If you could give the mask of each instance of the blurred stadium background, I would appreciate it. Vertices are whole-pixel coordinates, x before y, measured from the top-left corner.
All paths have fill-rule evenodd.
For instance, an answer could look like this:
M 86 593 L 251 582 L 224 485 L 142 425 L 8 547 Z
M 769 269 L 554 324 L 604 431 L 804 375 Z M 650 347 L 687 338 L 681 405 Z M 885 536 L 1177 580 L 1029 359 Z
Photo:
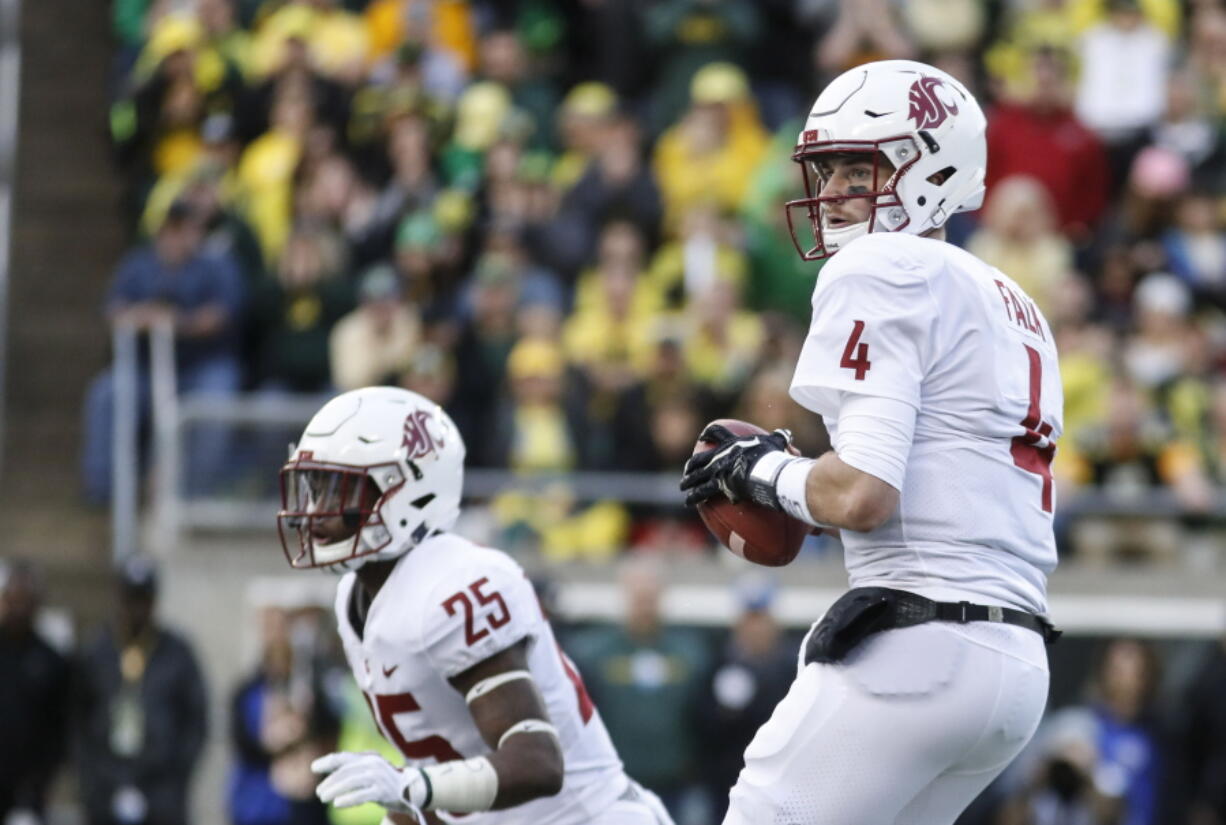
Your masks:
M 460 531 L 513 553 L 532 573 L 634 776 L 664 795 L 680 825 L 715 823 L 745 742 L 790 680 L 796 639 L 846 585 L 837 540 L 815 539 L 786 571 L 752 570 L 715 546 L 675 492 L 679 469 L 704 421 L 726 414 L 793 430 L 808 455 L 827 448 L 824 431 L 786 393 L 819 269 L 794 255 L 781 208 L 800 184 L 788 156 L 802 117 L 826 78 L 867 59 L 910 56 L 938 64 L 974 89 L 989 113 L 989 194 L 984 210 L 952 221 L 949 237 L 1010 274 L 1038 301 L 1058 334 L 1067 405 L 1056 469 L 1062 566 L 1051 581 L 1053 616 L 1068 634 L 1052 652 L 1051 716 L 1029 753 L 959 821 L 978 824 L 1223 825 L 1226 821 L 1226 100 L 1226 8 L 1214 0 L 0 0 L 0 516 L 4 589 L 0 620 L 0 821 L 38 785 L 51 776 L 47 823 L 83 823 L 103 776 L 89 758 L 91 716 L 81 691 L 32 695 L 23 685 L 67 683 L 23 668 L 23 616 L 66 662 L 89 662 L 119 606 L 153 592 L 148 572 L 121 563 L 145 556 L 156 563 L 158 617 L 196 653 L 208 711 L 136 704 L 146 743 L 178 725 L 207 732 L 198 763 L 185 733 L 179 773 L 192 775 L 191 821 L 241 824 L 327 821 L 310 800 L 305 756 L 374 736 L 339 660 L 328 613 L 332 578 L 287 570 L 274 529 L 278 468 L 294 435 L 327 394 L 371 383 L 399 383 L 444 403 L 469 442 L 469 504 Z M 377 823 L 379 812 L 357 811 L 335 824 Z M 140 685 L 145 662 L 113 686 Z

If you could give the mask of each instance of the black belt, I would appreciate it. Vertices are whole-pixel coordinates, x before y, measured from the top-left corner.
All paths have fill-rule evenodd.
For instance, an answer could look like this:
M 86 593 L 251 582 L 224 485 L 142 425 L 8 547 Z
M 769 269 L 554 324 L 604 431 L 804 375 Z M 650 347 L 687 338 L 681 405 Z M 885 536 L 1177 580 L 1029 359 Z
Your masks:
M 804 662 L 830 663 L 839 661 L 867 637 L 880 631 L 909 627 L 933 621 L 965 623 L 982 621 L 1009 624 L 1022 627 L 1037 633 L 1050 645 L 1062 635 L 1044 617 L 1014 609 L 966 602 L 938 602 L 911 592 L 879 587 L 855 588 L 837 600 L 807 638 Z
M 905 591 L 893 591 L 898 594 L 895 604 L 897 627 L 905 627 L 932 621 L 942 621 L 962 623 L 981 621 L 1009 624 L 1025 628 L 1038 633 L 1049 644 L 1054 642 L 1063 634 L 1044 617 L 1015 609 L 991 605 L 984 605 L 967 602 L 939 602 Z

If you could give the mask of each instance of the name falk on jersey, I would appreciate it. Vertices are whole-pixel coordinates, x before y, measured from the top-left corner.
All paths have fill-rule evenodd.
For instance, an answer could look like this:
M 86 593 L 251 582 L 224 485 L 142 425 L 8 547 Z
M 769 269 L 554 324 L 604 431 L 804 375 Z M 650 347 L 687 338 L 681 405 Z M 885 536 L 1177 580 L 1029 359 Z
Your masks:
M 1038 311 L 1033 301 L 1023 294 L 1019 293 L 999 279 L 993 280 L 1000 294 L 1005 310 L 1007 320 L 1014 325 L 1046 341 L 1046 337 Z

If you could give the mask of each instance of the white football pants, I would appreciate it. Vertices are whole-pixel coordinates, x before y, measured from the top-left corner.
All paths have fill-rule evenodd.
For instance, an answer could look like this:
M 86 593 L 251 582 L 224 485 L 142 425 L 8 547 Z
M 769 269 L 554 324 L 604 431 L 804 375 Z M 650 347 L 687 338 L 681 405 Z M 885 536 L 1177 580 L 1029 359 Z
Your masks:
M 675 825 L 658 796 L 632 780 L 631 784 L 633 791 L 625 794 L 597 816 L 590 820 L 591 825 Z
M 960 625 L 934 622 L 872 635 L 839 664 L 801 664 L 794 684 L 746 749 L 744 767 L 731 793 L 724 825 L 949 825 L 1014 758 L 1037 730 L 1046 702 L 1049 678 L 1044 640 L 1035 632 L 1010 625 L 979 623 Z

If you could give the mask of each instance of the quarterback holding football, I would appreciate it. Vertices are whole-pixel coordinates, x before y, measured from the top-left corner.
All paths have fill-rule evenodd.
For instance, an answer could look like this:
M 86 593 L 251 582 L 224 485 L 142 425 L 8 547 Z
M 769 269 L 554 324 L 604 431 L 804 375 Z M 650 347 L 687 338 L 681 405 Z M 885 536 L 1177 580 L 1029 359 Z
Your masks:
M 791 454 L 788 433 L 741 435 L 710 425 L 699 438 L 713 446 L 689 459 L 682 482 L 690 505 L 721 496 L 779 510 L 812 526 L 840 527 L 851 588 L 811 629 L 800 649 L 797 680 L 746 750 L 744 767 L 732 791 L 725 825 L 804 822 L 867 825 L 949 825 L 1018 754 L 1039 725 L 1050 683 L 1045 643 L 1058 635 L 1047 619 L 1046 576 L 1057 566 L 1052 524 L 1055 496 L 1050 466 L 1062 425 L 1062 391 L 1052 331 L 1032 300 L 1012 279 L 943 239 L 948 217 L 982 205 L 986 166 L 985 115 L 963 84 L 937 68 L 912 61 L 881 61 L 853 68 L 828 84 L 811 109 L 792 156 L 803 171 L 807 197 L 786 204 L 798 250 L 805 259 L 828 258 L 812 297 L 812 322 L 789 389 L 794 400 L 823 418 L 834 449 L 816 460 Z
M 374 802 L 394 815 L 414 815 L 419 822 L 498 823 L 508 825 L 672 825 L 659 799 L 629 779 L 576 669 L 560 649 L 525 572 L 505 553 L 479 546 L 451 532 L 460 512 L 465 445 L 453 422 L 438 405 L 415 393 L 388 386 L 350 391 L 331 400 L 311 419 L 282 474 L 282 506 L 277 525 L 291 567 L 348 569 L 336 588 L 335 611 L 347 661 L 383 735 L 398 748 L 407 765 L 398 768 L 375 753 L 333 753 L 317 759 L 311 768 L 324 777 L 317 787 L 318 798 L 339 808 Z

